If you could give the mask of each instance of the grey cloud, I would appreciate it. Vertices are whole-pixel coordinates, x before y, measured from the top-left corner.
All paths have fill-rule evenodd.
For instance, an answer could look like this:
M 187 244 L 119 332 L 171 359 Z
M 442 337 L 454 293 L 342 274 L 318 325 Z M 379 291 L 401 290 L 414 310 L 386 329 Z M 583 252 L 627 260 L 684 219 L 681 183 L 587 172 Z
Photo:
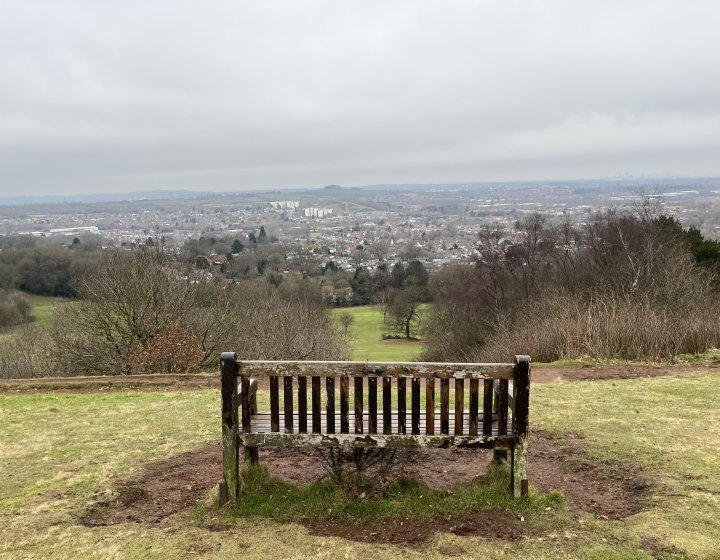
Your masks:
M 0 193 L 63 193 L 154 188 L 234 189 L 284 186 L 591 177 L 627 172 L 720 175 L 720 73 L 716 70 L 720 39 L 716 31 L 720 8 L 711 1 L 569 1 L 302 1 L 128 2 L 7 0 L 0 5 Z

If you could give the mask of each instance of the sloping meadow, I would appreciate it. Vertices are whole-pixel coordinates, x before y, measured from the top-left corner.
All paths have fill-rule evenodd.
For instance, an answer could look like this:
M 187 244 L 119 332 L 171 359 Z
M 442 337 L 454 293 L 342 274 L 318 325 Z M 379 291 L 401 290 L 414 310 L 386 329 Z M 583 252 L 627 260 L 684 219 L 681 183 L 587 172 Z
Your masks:
M 448 461 L 448 486 L 430 488 L 424 483 L 401 482 L 385 497 L 348 496 L 328 491 L 326 481 L 297 488 L 275 477 L 274 462 L 268 459 L 266 472 L 255 473 L 252 501 L 258 509 L 218 510 L 216 485 L 221 470 L 213 477 L 219 434 L 219 396 L 217 391 L 4 395 L 0 399 L 0 558 L 160 558 L 199 557 L 360 558 L 494 557 L 511 554 L 513 558 L 712 558 L 720 535 L 720 471 L 715 457 L 720 440 L 720 411 L 710 391 L 720 380 L 718 373 L 692 373 L 677 377 L 607 381 L 562 382 L 533 386 L 532 404 L 536 465 L 553 458 L 559 463 L 576 462 L 579 467 L 571 471 L 560 468 L 537 474 L 537 483 L 548 491 L 554 484 L 563 491 L 563 480 L 609 473 L 617 480 L 647 485 L 634 508 L 610 514 L 575 495 L 583 485 L 567 486 L 567 502 L 558 496 L 535 493 L 524 505 L 503 503 L 502 478 L 453 481 L 452 461 Z M 402 535 L 413 523 L 431 535 L 427 539 L 381 539 L 378 535 Z M 477 526 L 491 526 L 489 519 L 504 519 L 511 532 L 478 533 Z M 422 516 L 423 499 L 442 506 L 442 517 Z M 152 517 L 133 513 L 143 499 L 154 508 Z M 325 503 L 342 504 L 340 517 L 321 510 Z M 165 509 L 169 487 L 177 498 L 176 508 Z M 484 503 L 468 504 L 467 496 L 481 496 Z M 491 490 L 483 493 L 475 485 L 489 482 Z M 308 464 L 308 455 L 297 455 L 296 463 Z M 415 464 L 417 474 L 429 465 Z

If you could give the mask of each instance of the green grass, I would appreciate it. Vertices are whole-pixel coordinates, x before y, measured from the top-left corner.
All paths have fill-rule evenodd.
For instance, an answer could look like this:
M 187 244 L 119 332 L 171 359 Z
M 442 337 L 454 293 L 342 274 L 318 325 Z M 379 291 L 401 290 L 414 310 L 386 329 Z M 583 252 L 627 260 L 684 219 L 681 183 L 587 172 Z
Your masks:
M 66 300 L 62 298 L 29 294 L 25 294 L 25 297 L 31 302 L 31 313 L 35 320 L 42 324 L 46 324 L 50 322 L 55 306 Z
M 219 440 L 219 392 L 44 394 L 0 396 L 0 559 L 43 558 L 309 558 L 443 558 L 442 547 L 451 543 L 464 549 L 466 558 L 502 557 L 530 559 L 584 558 L 603 560 L 653 558 L 642 550 L 644 539 L 653 538 L 660 558 L 718 558 L 716 550 L 720 537 L 720 408 L 716 400 L 719 372 L 660 378 L 593 382 L 555 383 L 532 387 L 531 426 L 554 432 L 575 434 L 593 457 L 638 465 L 654 484 L 644 511 L 624 521 L 603 521 L 587 515 L 578 520 L 554 511 L 562 508 L 556 498 L 534 495 L 528 500 L 510 504 L 503 487 L 504 472 L 491 473 L 484 482 L 456 488 L 452 498 L 444 499 L 413 483 L 397 485 L 386 500 L 358 500 L 322 483 L 299 490 L 267 477 L 261 472 L 245 472 L 246 480 L 257 484 L 239 508 L 220 513 L 215 506 L 217 491 L 212 489 L 199 507 L 154 524 L 125 523 L 104 527 L 84 527 L 78 519 L 90 504 L 114 495 L 113 480 L 133 475 L 146 463 Z M 543 532 L 513 543 L 445 534 L 433 537 L 425 549 L 407 549 L 346 541 L 339 538 L 311 536 L 304 527 L 290 521 L 306 515 L 354 520 L 391 514 L 426 516 L 431 507 L 455 513 L 487 503 L 544 519 Z M 206 521 L 221 519 L 230 526 L 225 531 L 212 530 Z M 552 516 L 544 518 L 544 506 L 553 508 Z
M 524 516 L 531 521 L 543 515 L 547 508 L 561 511 L 564 507 L 564 501 L 561 495 L 555 493 L 545 496 L 536 495 L 516 500 L 512 499 L 508 491 L 509 470 L 504 467 L 492 468 L 488 474 L 469 485 L 453 485 L 445 489 L 431 489 L 411 479 L 401 478 L 389 486 L 387 496 L 358 498 L 359 491 L 349 492 L 326 480 L 298 488 L 268 475 L 265 467 L 261 464 L 257 466 L 244 465 L 242 476 L 248 490 L 243 496 L 243 501 L 229 511 L 229 517 L 259 516 L 298 521 L 309 517 L 319 519 L 339 519 L 350 522 L 379 517 L 430 517 L 449 514 L 460 515 L 477 510 L 477 504 L 490 504 Z M 358 486 L 358 490 L 363 487 L 362 481 Z
M 411 361 L 417 358 L 422 351 L 422 342 L 418 340 L 399 340 L 393 339 L 383 340 L 382 334 L 393 334 L 392 325 L 384 323 L 382 306 L 359 306 L 357 307 L 339 308 L 333 309 L 333 314 L 336 319 L 341 313 L 349 313 L 354 318 L 349 331 L 349 337 L 351 341 L 351 356 L 353 360 L 370 361 Z M 423 305 L 421 309 L 421 315 L 429 314 L 429 306 Z M 410 334 L 417 336 L 416 332 Z

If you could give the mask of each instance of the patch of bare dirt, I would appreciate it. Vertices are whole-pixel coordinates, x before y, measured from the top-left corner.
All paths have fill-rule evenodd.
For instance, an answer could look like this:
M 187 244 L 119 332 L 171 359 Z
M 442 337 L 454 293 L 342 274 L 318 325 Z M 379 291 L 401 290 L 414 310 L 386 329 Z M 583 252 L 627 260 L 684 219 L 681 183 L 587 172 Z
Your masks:
M 706 369 L 720 369 L 720 361 L 713 361 L 708 364 L 655 366 L 649 365 L 591 365 L 560 367 L 536 367 L 532 369 L 532 383 L 547 383 L 560 380 L 565 381 L 610 380 L 646 378 L 669 376 L 677 376 L 686 373 Z
M 642 510 L 642 499 L 649 493 L 649 484 L 639 468 L 612 461 L 590 461 L 585 454 L 582 445 L 577 439 L 561 438 L 545 432 L 534 431 L 530 440 L 529 479 L 541 492 L 560 491 L 565 495 L 572 508 L 579 512 L 594 514 L 603 519 L 623 519 Z
M 81 393 L 119 391 L 151 391 L 155 392 L 187 390 L 199 390 L 213 388 L 220 389 L 219 376 L 191 374 L 177 374 L 159 375 L 150 375 L 79 377 L 61 377 L 18 379 L 6 379 L 0 380 L 0 394 L 22 394 L 44 392 Z
M 574 511 L 611 519 L 623 518 L 641 511 L 641 499 L 647 494 L 648 486 L 640 470 L 609 461 L 592 461 L 587 458 L 579 441 L 567 438 L 560 439 L 543 432 L 534 432 L 530 444 L 530 480 L 543 492 L 562 490 Z M 211 445 L 167 459 L 147 464 L 137 476 L 115 483 L 116 492 L 112 499 L 101 499 L 87 510 L 79 520 L 86 526 L 96 526 L 130 522 L 152 524 L 196 505 L 221 478 L 221 450 L 219 445 Z M 528 535 L 528 526 L 511 513 L 495 509 L 484 509 L 468 515 L 437 517 L 429 520 L 393 518 L 376 519 L 356 524 L 335 521 L 308 519 L 303 522 L 312 534 L 337 536 L 359 541 L 413 546 L 425 544 L 437 531 L 510 540 Z M 491 452 L 472 450 L 425 450 L 405 454 L 388 476 L 405 476 L 414 478 L 434 488 L 469 482 L 476 476 L 484 473 L 491 459 Z M 260 459 L 266 464 L 270 473 L 294 484 L 305 485 L 321 478 L 326 474 L 321 457 L 313 451 L 294 449 L 262 449 Z M 224 530 L 226 526 L 217 526 L 209 530 Z
M 113 498 L 99 501 L 93 505 L 82 515 L 80 522 L 87 526 L 99 526 L 130 522 L 151 524 L 159 522 L 171 515 L 195 506 L 218 480 L 221 476 L 222 468 L 222 453 L 219 445 L 209 445 L 192 451 L 183 453 L 167 459 L 146 464 L 139 475 L 131 479 L 116 482 L 116 494 Z
M 219 389 L 219 376 L 191 374 L 170 374 L 166 375 L 150 375 L 42 378 L 20 379 L 0 379 L 0 394 L 15 394 L 45 392 L 82 393 L 114 391 L 165 391 L 198 390 L 213 388 Z M 681 375 L 688 372 L 704 369 L 720 369 L 720 361 L 713 361 L 708 364 L 656 366 L 648 365 L 593 365 L 558 367 L 535 367 L 532 372 L 532 383 L 546 383 L 559 380 L 570 381 L 630 379 Z M 258 388 L 266 391 L 269 385 L 267 379 L 259 379 Z
M 356 524 L 343 521 L 308 519 L 303 521 L 303 525 L 307 527 L 311 535 L 339 537 L 355 541 L 378 544 L 391 544 L 405 546 L 423 546 L 438 532 L 446 532 L 463 536 L 478 536 L 513 541 L 522 539 L 528 532 L 527 524 L 521 521 L 514 515 L 506 511 L 494 508 L 488 508 L 461 516 L 446 515 L 427 519 L 415 517 L 398 518 L 394 517 L 374 519 Z

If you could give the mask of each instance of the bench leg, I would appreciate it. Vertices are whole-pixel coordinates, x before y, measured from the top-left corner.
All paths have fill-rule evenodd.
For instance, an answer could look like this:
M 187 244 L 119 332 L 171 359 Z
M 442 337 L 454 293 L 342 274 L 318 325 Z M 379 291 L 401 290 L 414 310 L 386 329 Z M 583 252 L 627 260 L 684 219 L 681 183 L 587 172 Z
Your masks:
M 223 460 L 223 485 L 220 489 L 220 506 L 228 502 L 233 503 L 237 502 L 239 490 L 239 447 L 237 434 L 238 424 L 237 395 L 237 380 L 236 357 L 235 353 L 222 353 L 221 358 L 221 389 L 222 411 L 222 438 Z
M 255 464 L 259 463 L 259 455 L 257 447 L 245 447 L 244 457 L 245 461 Z
M 528 449 L 526 437 L 520 437 L 517 442 L 513 444 L 511 451 L 511 487 L 513 496 L 517 498 L 528 495 Z
M 511 484 L 513 496 L 519 497 L 528 495 L 528 445 L 527 440 L 529 433 L 528 426 L 530 382 L 530 358 L 526 356 L 516 356 L 514 371 L 514 400 L 513 423 L 513 438 L 511 468 Z

